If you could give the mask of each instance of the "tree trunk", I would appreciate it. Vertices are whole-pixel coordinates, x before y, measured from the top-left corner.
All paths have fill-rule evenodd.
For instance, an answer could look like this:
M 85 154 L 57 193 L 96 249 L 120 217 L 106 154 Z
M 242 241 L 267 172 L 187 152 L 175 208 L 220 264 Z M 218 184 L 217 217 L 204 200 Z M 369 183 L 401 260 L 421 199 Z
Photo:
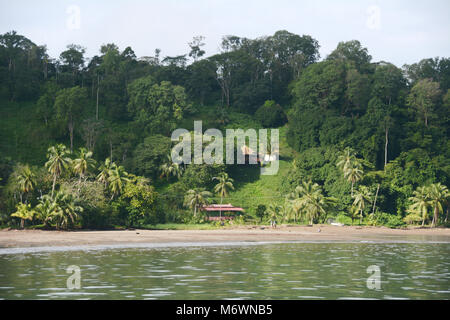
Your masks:
M 219 211 L 219 216 L 221 221 L 221 208 Z M 223 196 L 221 196 L 221 200 L 220 204 L 222 205 L 223 200 Z
M 113 151 L 112 140 L 110 140 L 110 161 L 113 162 Z
M 435 227 L 438 223 L 438 207 L 439 206 L 435 205 L 434 212 L 433 223 L 433 227 Z
M 376 193 L 373 206 L 372 215 L 374 214 L 377 200 L 378 192 L 379 192 L 380 184 L 378 184 Z
M 353 197 L 354 191 L 354 183 L 352 180 L 351 189 L 351 197 Z
M 70 141 L 70 151 L 73 152 L 73 132 L 74 128 L 73 121 L 72 117 L 70 117 L 68 127 L 69 127 Z
M 52 188 L 52 191 L 51 196 L 53 200 L 53 196 L 56 183 L 56 173 L 54 176 Z
M 385 169 L 387 163 L 388 151 L 388 138 L 389 130 L 388 126 L 386 126 L 385 131 L 385 154 L 384 169 Z
M 447 223 L 448 219 L 449 207 L 447 206 L 446 214 L 445 223 Z
M 99 118 L 99 113 L 98 115 L 99 111 L 99 76 L 98 74 L 97 88 L 96 105 L 96 119 L 98 122 Z

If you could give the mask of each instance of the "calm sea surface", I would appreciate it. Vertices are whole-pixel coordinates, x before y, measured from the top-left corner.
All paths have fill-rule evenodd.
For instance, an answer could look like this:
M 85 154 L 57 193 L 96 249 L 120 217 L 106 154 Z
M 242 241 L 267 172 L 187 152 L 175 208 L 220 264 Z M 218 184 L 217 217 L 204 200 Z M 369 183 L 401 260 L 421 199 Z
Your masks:
M 450 243 L 277 243 L 254 245 L 224 244 L 215 246 L 112 248 L 93 250 L 53 251 L 54 252 L 0 249 L 0 299 L 7 299 L 371 299 L 450 299 Z M 367 288 L 367 278 L 372 275 L 366 269 L 373 265 L 380 267 L 381 285 L 379 290 Z M 66 272 L 70 265 L 79 266 L 81 289 L 67 289 L 67 279 L 72 275 Z

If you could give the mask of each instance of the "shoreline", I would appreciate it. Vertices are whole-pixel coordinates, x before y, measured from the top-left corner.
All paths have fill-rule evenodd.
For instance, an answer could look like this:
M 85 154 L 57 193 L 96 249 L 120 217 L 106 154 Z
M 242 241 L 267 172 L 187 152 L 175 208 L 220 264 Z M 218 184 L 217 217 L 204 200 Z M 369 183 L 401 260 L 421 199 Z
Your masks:
M 450 243 L 450 229 L 439 228 L 433 229 L 416 228 L 412 229 L 392 229 L 384 227 L 374 227 L 316 225 L 312 227 L 300 226 L 282 226 L 274 228 L 259 226 L 242 226 L 211 230 L 140 230 L 84 231 L 54 231 L 32 230 L 0 230 L 0 248 L 66 247 L 93 246 L 116 246 L 137 247 L 145 245 L 150 246 L 168 244 L 181 246 L 185 244 L 197 244 L 246 243 L 293 242 L 384 242 L 441 242 Z

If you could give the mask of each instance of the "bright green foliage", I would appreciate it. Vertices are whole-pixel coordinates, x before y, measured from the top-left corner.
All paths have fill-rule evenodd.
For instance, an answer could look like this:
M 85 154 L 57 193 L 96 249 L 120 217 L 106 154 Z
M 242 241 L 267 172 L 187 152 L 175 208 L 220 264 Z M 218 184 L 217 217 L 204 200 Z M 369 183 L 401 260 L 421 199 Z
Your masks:
M 92 159 L 93 153 L 84 148 L 80 148 L 80 150 L 77 158 L 72 161 L 73 169 L 74 173 L 78 174 L 80 178 L 80 180 L 85 177 L 88 171 L 94 168 L 95 168 L 96 160 Z
M 413 192 L 413 196 L 408 199 L 412 202 L 412 203 L 409 208 L 409 212 L 412 214 L 416 214 L 420 217 L 422 222 L 422 226 L 424 225 L 425 221 L 428 217 L 430 203 L 429 200 L 429 190 L 427 187 L 423 186 L 419 187 Z
M 195 189 L 191 189 L 186 192 L 186 194 L 184 200 L 184 205 L 192 210 L 193 210 L 194 218 L 197 214 L 197 212 L 200 207 L 209 203 L 209 198 L 213 197 L 212 196 L 212 193 L 208 191 L 203 191 Z
M 411 90 L 411 92 L 407 99 L 408 105 L 414 108 L 419 116 L 424 119 L 425 126 L 428 126 L 429 119 L 433 117 L 434 113 L 435 105 L 440 95 L 439 83 L 434 82 L 430 79 L 423 79 L 418 82 Z
M 364 211 L 368 205 L 368 204 L 372 203 L 372 196 L 373 196 L 369 189 L 365 186 L 360 186 L 356 191 L 353 197 L 354 199 L 353 204 L 352 206 L 354 211 L 359 212 L 360 218 L 360 224 L 362 223 L 363 215 Z
M 304 219 L 308 221 L 310 225 L 320 220 L 325 221 L 327 216 L 327 212 L 335 202 L 334 198 L 324 196 L 322 189 L 317 183 L 313 183 L 310 179 L 309 181 L 303 181 L 301 185 L 297 186 L 294 192 L 293 203 L 294 210 L 299 211 Z
M 130 101 L 128 105 L 128 110 L 133 114 L 136 121 L 142 125 L 149 134 L 162 133 L 167 134 L 175 128 L 175 121 L 183 119 L 184 113 L 189 112 L 190 106 L 187 101 L 187 98 L 184 87 L 173 85 L 168 81 L 164 81 L 159 84 L 153 83 L 152 78 L 146 77 L 135 81 L 129 85 L 128 90 L 130 97 Z
M 128 214 L 128 225 L 132 226 L 137 224 L 140 221 L 154 224 L 158 223 L 156 215 L 156 204 L 157 194 L 152 186 L 149 185 L 147 180 L 131 175 L 128 182 L 125 185 L 123 193 L 120 197 L 125 200 L 130 204 L 126 207 Z
M 62 191 L 58 191 L 53 198 L 55 209 L 51 216 L 51 221 L 55 223 L 57 229 L 67 229 L 72 226 L 79 218 L 79 214 L 83 211 L 82 207 L 78 206 L 74 203 L 73 196 Z
M 68 169 L 71 163 L 71 159 L 67 155 L 69 154 L 64 145 L 58 144 L 60 145 L 53 146 L 49 148 L 47 156 L 48 160 L 45 164 L 45 168 L 46 167 L 53 177 L 52 194 L 53 195 L 55 188 L 57 178 L 60 177 L 64 170 Z
M 444 212 L 444 206 L 448 201 L 450 194 L 448 188 L 440 183 L 436 183 L 429 186 L 429 193 L 430 205 L 433 210 L 433 216 L 432 227 L 436 226 L 439 222 L 439 215 Z
M 151 56 L 137 58 L 131 47 L 121 50 L 114 42 L 102 45 L 97 56 L 87 58 L 83 47 L 71 44 L 56 60 L 49 57 L 45 48 L 14 32 L 0 34 L 0 142 L 0 177 L 3 183 L 0 195 L 0 218 L 2 224 L 11 222 L 10 216 L 19 202 L 29 203 L 36 210 L 41 204 L 45 212 L 55 211 L 47 200 L 42 204 L 40 199 L 59 190 L 73 195 L 74 204 L 85 209 L 78 219 L 46 219 L 38 219 L 49 227 L 57 226 L 96 228 L 184 220 L 183 200 L 187 190 L 193 189 L 213 191 L 216 183 L 212 178 L 226 171 L 234 181 L 227 200 L 252 215 L 258 205 L 273 205 L 289 221 L 324 221 L 325 217 L 339 212 L 341 216 L 352 209 L 352 190 L 368 190 L 374 203 L 366 201 L 362 215 L 370 213 L 362 223 L 402 227 L 404 220 L 413 223 L 445 224 L 449 206 L 442 187 L 450 184 L 450 144 L 448 139 L 450 96 L 450 58 L 425 59 L 400 69 L 388 62 L 373 62 L 367 49 L 358 41 L 341 42 L 323 61 L 319 62 L 319 42 L 308 35 L 300 36 L 282 29 L 272 35 L 252 39 L 229 35 L 222 39 L 219 53 L 205 58 L 202 36 L 194 38 L 185 54 L 162 58 L 160 48 Z M 218 165 L 175 165 L 166 159 L 172 145 L 169 137 L 173 127 L 192 130 L 193 120 L 203 120 L 204 128 L 261 128 L 281 125 L 280 170 L 277 176 L 259 176 L 259 168 Z M 126 172 L 153 179 L 158 195 L 148 212 L 132 206 L 133 198 L 146 203 L 136 192 L 133 197 L 124 197 L 127 187 L 145 192 L 137 182 L 128 182 Z M 321 196 L 310 197 L 308 209 L 293 190 L 309 179 L 321 188 Z M 73 165 L 66 149 L 58 143 L 69 145 L 71 151 L 82 146 L 81 137 L 87 149 L 81 156 L 75 155 Z M 415 205 L 418 187 L 427 189 L 423 205 Z M 355 150 L 347 159 L 338 158 L 341 150 L 348 146 Z M 18 163 L 33 165 L 19 180 Z M 56 146 L 49 149 L 46 170 L 41 167 L 49 144 Z M 328 206 L 321 204 L 322 198 L 340 199 Z M 360 204 L 353 206 L 354 218 L 361 217 Z M 92 166 L 94 158 L 102 164 L 97 172 Z M 158 176 L 177 177 L 160 181 Z M 285 125 L 284 111 L 289 119 Z
M 159 168 L 159 169 L 161 173 L 160 178 L 166 177 L 168 179 L 172 176 L 177 177 L 177 179 L 180 179 L 182 175 L 183 171 L 183 167 L 179 164 L 173 162 L 171 156 L 167 154 L 167 159 L 165 163 L 162 164 Z
M 128 174 L 125 170 L 123 166 L 121 166 L 113 165 L 109 173 L 108 182 L 108 186 L 111 193 L 111 198 L 112 200 L 115 196 L 116 197 L 122 193 L 126 183 L 130 180 L 128 178 Z
M 339 42 L 338 46 L 332 53 L 328 55 L 327 60 L 341 60 L 348 61 L 352 64 L 359 70 L 366 68 L 370 62 L 372 58 L 368 53 L 367 48 L 363 48 L 361 44 L 358 40 L 353 40 L 345 42 Z
M 22 193 L 27 194 L 32 191 L 33 191 L 36 185 L 36 175 L 28 165 L 19 165 L 15 171 L 15 176 L 16 182 L 18 185 L 19 189 Z
M 36 215 L 39 220 L 43 222 L 46 227 L 49 227 L 51 221 L 53 217 L 57 212 L 59 210 L 60 210 L 57 203 L 48 195 L 44 195 L 39 201 L 39 203 L 36 207 L 35 209 Z
M 21 227 L 23 230 L 25 220 L 27 220 L 32 221 L 34 217 L 35 213 L 35 211 L 31 209 L 31 204 L 27 204 L 19 203 L 16 208 L 16 212 L 12 213 L 11 216 L 14 217 L 21 219 Z
M 213 178 L 212 180 L 215 180 L 219 182 L 214 186 L 214 191 L 220 198 L 220 204 L 224 203 L 223 202 L 223 198 L 227 197 L 229 193 L 230 190 L 234 190 L 233 182 L 234 180 L 233 179 L 229 177 L 227 173 L 223 172 L 218 176 Z M 220 211 L 220 215 L 221 217 L 221 213 Z
M 111 170 L 116 166 L 113 162 L 111 162 L 110 158 L 107 158 L 105 161 L 99 168 L 100 173 L 96 176 L 97 181 L 101 182 L 106 188 L 108 185 L 108 183 L 110 175 Z

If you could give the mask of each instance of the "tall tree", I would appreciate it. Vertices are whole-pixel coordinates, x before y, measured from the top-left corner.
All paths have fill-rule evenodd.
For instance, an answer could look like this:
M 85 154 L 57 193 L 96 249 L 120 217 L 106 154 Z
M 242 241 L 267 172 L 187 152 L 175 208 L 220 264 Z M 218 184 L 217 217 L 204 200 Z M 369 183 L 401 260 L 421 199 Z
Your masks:
M 191 50 L 189 54 L 189 56 L 193 58 L 195 63 L 200 57 L 202 57 L 205 53 L 206 52 L 200 48 L 206 44 L 203 42 L 205 38 L 204 36 L 195 36 L 192 41 L 188 43 Z
M 98 174 L 96 179 L 103 184 L 104 184 L 105 188 L 108 186 L 109 180 L 110 175 L 112 170 L 115 169 L 116 165 L 115 163 L 111 162 L 110 158 L 107 158 L 105 161 L 99 168 L 100 173 Z
M 447 201 L 449 199 L 450 195 L 448 188 L 440 183 L 436 183 L 429 186 L 429 194 L 430 204 L 433 209 L 433 216 L 432 227 L 436 226 L 439 221 L 439 214 L 444 212 L 444 205 Z
M 55 102 L 55 108 L 57 112 L 57 117 L 66 123 L 69 131 L 70 141 L 70 149 L 72 153 L 73 147 L 74 131 L 75 125 L 82 119 L 83 115 L 87 102 L 87 93 L 86 89 L 79 87 L 74 87 L 61 90 L 57 93 L 57 96 Z
M 52 175 L 53 177 L 52 194 L 51 192 L 52 198 L 54 192 L 57 178 L 60 177 L 64 170 L 68 169 L 68 168 L 71 163 L 71 159 L 67 156 L 68 154 L 65 146 L 59 143 L 58 145 L 50 147 L 48 150 L 47 156 L 48 160 L 45 164 L 45 166 Z
M 220 204 L 224 203 L 223 202 L 223 198 L 228 196 L 228 194 L 230 190 L 234 190 L 233 182 L 234 180 L 233 179 L 229 177 L 227 173 L 224 172 L 219 175 L 220 176 L 214 177 L 213 176 L 213 180 L 217 180 L 219 182 L 215 185 L 214 190 L 214 192 L 220 196 L 221 200 Z M 221 209 L 219 213 L 220 215 L 221 218 L 221 211 L 222 213 Z
M 428 126 L 429 118 L 434 116 L 435 105 L 439 96 L 441 92 L 439 88 L 439 83 L 434 82 L 430 79 L 423 79 L 416 83 L 412 89 L 407 99 L 408 104 L 416 110 L 417 114 L 421 116 L 424 120 L 425 126 Z
M 80 184 L 82 179 L 83 178 L 84 178 L 87 172 L 91 169 L 95 167 L 96 161 L 92 158 L 93 154 L 92 151 L 88 151 L 88 150 L 84 148 L 80 148 L 80 150 L 78 154 L 78 157 L 72 161 L 73 165 L 73 168 L 74 172 L 80 176 Z
M 108 181 L 109 188 L 112 194 L 111 200 L 115 198 L 114 197 L 121 194 L 126 183 L 129 179 L 128 178 L 128 174 L 125 170 L 123 166 L 114 166 L 111 170 L 109 174 Z
M 428 209 L 430 205 L 429 198 L 429 190 L 430 189 L 425 186 L 420 186 L 422 187 L 419 187 L 413 192 L 413 196 L 409 198 L 409 201 L 412 202 L 408 209 L 410 213 L 412 213 L 419 214 L 422 218 L 422 226 L 424 226 L 425 221 L 428 217 Z
M 31 209 L 31 204 L 27 204 L 19 203 L 16 208 L 16 212 L 12 213 L 11 215 L 12 217 L 16 217 L 21 219 L 21 227 L 23 230 L 25 220 L 27 220 L 32 221 L 35 213 L 35 211 Z
M 80 213 L 83 212 L 83 208 L 76 205 L 74 201 L 73 196 L 62 191 L 58 191 L 55 195 L 54 200 L 56 207 L 50 219 L 56 223 L 56 229 L 68 229 L 70 225 L 75 223 L 78 218 Z
M 19 186 L 21 193 L 25 194 L 25 195 L 34 190 L 34 189 L 36 185 L 36 176 L 35 174 L 28 165 L 22 165 L 24 166 L 19 166 L 17 173 L 16 180 Z M 22 194 L 21 197 L 22 199 Z
M 360 224 L 362 223 L 363 213 L 364 209 L 366 208 L 366 204 L 371 203 L 371 200 L 372 194 L 366 186 L 360 186 L 357 190 L 354 196 L 354 201 L 352 205 L 357 212 L 359 212 L 360 216 Z
M 192 209 L 195 217 L 197 213 L 197 210 L 202 206 L 208 204 L 209 200 L 208 199 L 213 196 L 212 195 L 209 191 L 202 191 L 195 189 L 191 189 L 187 191 L 187 192 L 184 199 L 184 205 Z
M 63 51 L 60 55 L 60 59 L 62 63 L 63 70 L 66 70 L 72 74 L 72 85 L 75 85 L 78 73 L 80 72 L 84 65 L 84 58 L 85 48 L 75 44 L 71 44 L 67 46 L 67 50 Z

